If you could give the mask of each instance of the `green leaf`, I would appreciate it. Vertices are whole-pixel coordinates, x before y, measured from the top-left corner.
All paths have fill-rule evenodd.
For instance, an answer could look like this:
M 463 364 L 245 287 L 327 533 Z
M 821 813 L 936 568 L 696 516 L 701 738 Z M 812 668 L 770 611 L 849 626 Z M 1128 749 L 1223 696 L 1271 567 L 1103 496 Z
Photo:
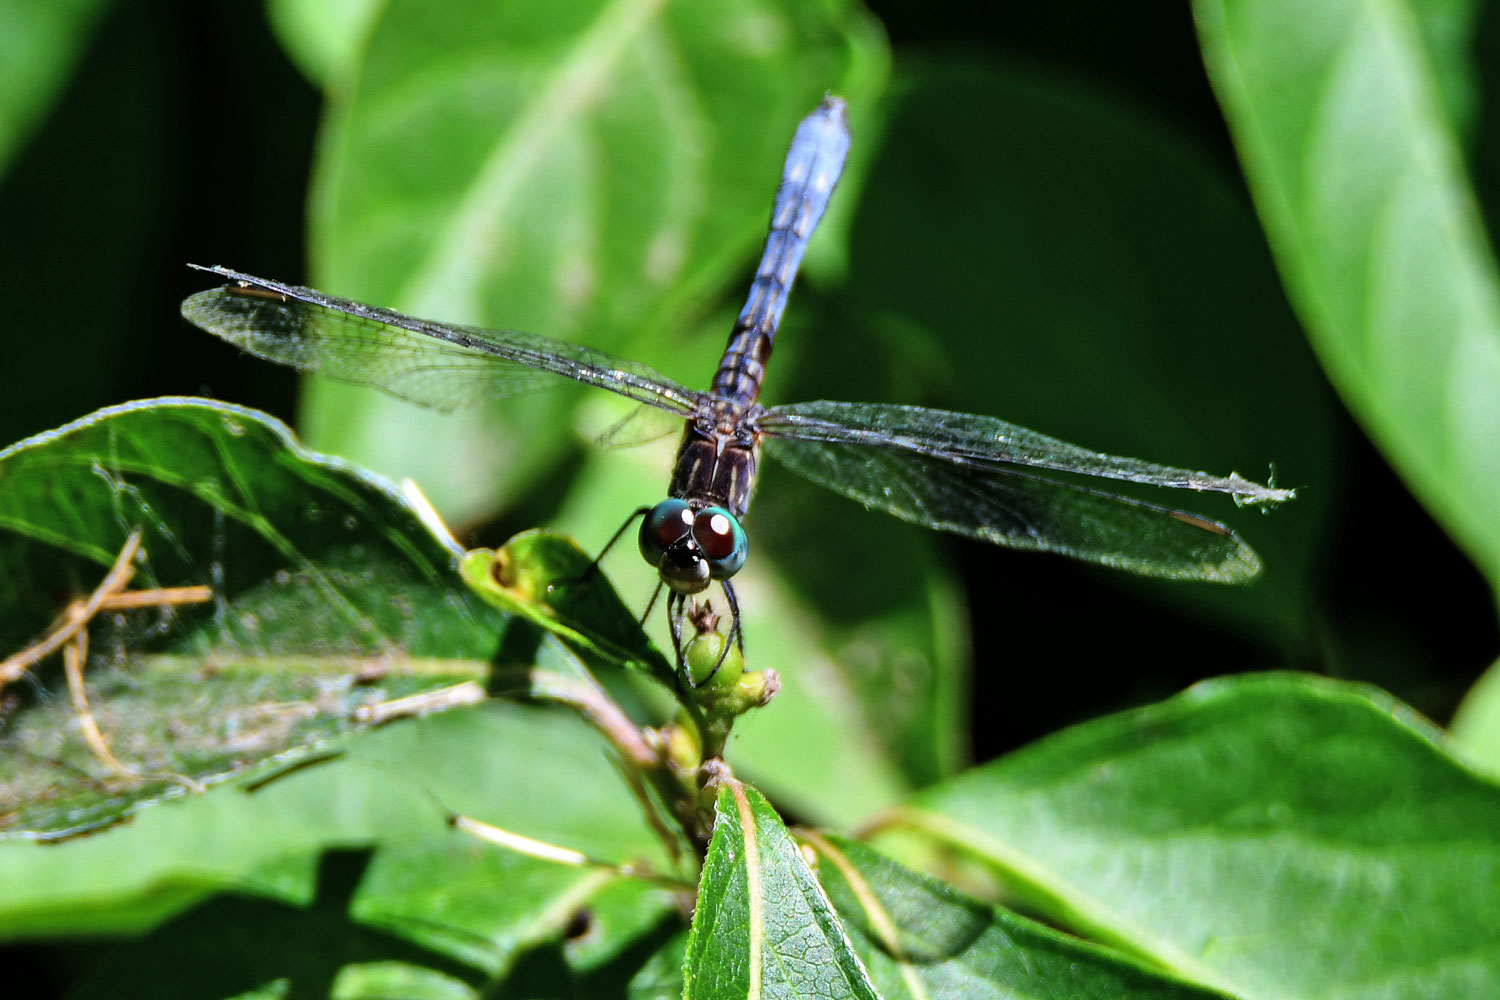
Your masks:
M 1500 280 L 1473 190 L 1464 170 L 1457 124 L 1466 121 L 1466 100 L 1451 70 L 1435 74 L 1433 66 L 1453 66 L 1467 46 L 1469 4 L 1379 5 L 1344 0 L 1319 4 L 1313 17 L 1305 3 L 1202 0 L 1194 5 L 1205 57 L 1287 288 L 1334 386 L 1407 483 L 1492 582 L 1500 579 L 1500 422 Z
M 376 0 L 271 0 L 267 5 L 267 15 L 281 43 L 303 74 L 327 90 L 333 90 L 346 85 L 365 44 L 370 27 L 379 13 L 380 5 Z
M 83 996 L 107 990 L 130 967 L 152 996 L 183 979 L 240 994 L 272 974 L 316 992 L 335 977 L 349 996 L 455 989 L 506 973 L 524 953 L 551 939 L 560 942 L 580 907 L 593 911 L 597 931 L 563 953 L 580 974 L 628 979 L 637 969 L 628 949 L 676 926 L 674 900 L 661 886 L 593 866 L 569 866 L 506 855 L 447 826 L 448 809 L 612 863 L 671 874 L 674 865 L 618 772 L 598 764 L 609 748 L 571 713 L 496 704 L 354 735 L 351 710 L 463 678 L 486 680 L 495 650 L 559 672 L 581 669 L 565 648 L 545 633 L 527 634 L 469 592 L 453 569 L 456 551 L 384 482 L 299 447 L 283 426 L 253 411 L 197 400 L 162 400 L 113 408 L 0 452 L 0 551 L 8 568 L 0 608 L 7 639 L 37 632 L 57 610 L 49 595 L 76 593 L 97 581 L 130 529 L 140 529 L 149 547 L 136 566 L 135 589 L 209 580 L 215 601 L 138 625 L 96 620 L 86 680 L 98 725 L 139 780 L 112 778 L 78 742 L 72 707 L 48 689 L 59 682 L 44 666 L 7 716 L 0 765 L 10 818 L 28 833 L 92 827 L 154 798 L 174 798 L 173 806 L 138 812 L 130 824 L 48 848 L 24 841 L 0 842 L 0 936 L 154 931 L 127 946 L 81 987 Z M 326 899 L 317 857 L 326 846 L 378 845 L 382 847 L 341 895 Z M 584 640 L 599 645 L 593 622 L 635 625 L 601 577 L 574 608 Z M 286 948 L 208 949 L 203 941 L 248 925 Z M 221 782 L 206 794 L 190 795 L 162 775 L 167 771 Z M 587 563 L 576 547 L 547 538 L 522 554 L 533 563 L 555 550 Z
M 289 908 L 307 904 L 318 895 L 318 852 L 328 847 L 381 847 L 344 898 L 342 922 L 380 929 L 428 952 L 429 964 L 454 963 L 490 975 L 510 965 L 518 951 L 562 930 L 575 910 L 619 880 L 609 872 L 515 858 L 448 825 L 448 810 L 475 817 L 513 832 L 595 856 L 671 873 L 670 862 L 614 769 L 600 765 L 608 751 L 600 738 L 571 713 L 492 702 L 480 708 L 413 720 L 342 742 L 338 758 L 322 766 L 294 769 L 274 782 L 225 782 L 204 794 L 138 813 L 130 824 L 51 846 L 19 841 L 0 842 L 0 938 L 138 932 L 182 914 L 185 908 L 225 888 L 266 901 L 267 919 L 295 920 Z M 653 889 L 633 903 L 647 916 L 662 913 L 661 891 Z
M 1079 726 L 915 797 L 908 819 L 994 864 L 1032 903 L 1068 926 L 1143 955 L 1192 981 L 1249 998 L 1486 996 L 1500 993 L 1500 900 L 1493 890 L 1500 867 L 1500 789 L 1459 764 L 1443 750 L 1440 734 L 1405 707 L 1374 690 L 1294 675 L 1265 675 L 1205 683 L 1168 702 Z
M 682 961 L 689 935 L 685 931 L 663 943 L 637 971 L 628 984 L 627 1000 L 681 1000 L 683 993 Z
M 458 569 L 465 582 L 487 602 L 511 614 L 520 615 L 565 640 L 574 649 L 607 667 L 642 670 L 671 689 L 676 687 L 676 670 L 648 641 L 635 617 L 605 580 L 596 563 L 569 537 L 536 528 L 514 537 L 498 550 L 476 549 L 465 554 Z
M 50 0 L 44 4 L 28 0 L 0 0 L 0 174 L 46 113 L 90 37 L 92 26 L 107 6 L 106 0 Z
M 672 363 L 665 348 L 742 266 L 760 239 L 784 150 L 797 122 L 827 89 L 839 89 L 859 105 L 867 102 L 884 61 L 883 38 L 861 8 L 842 1 L 741 0 L 708 8 L 694 2 L 581 0 L 562 8 L 397 1 L 382 7 L 350 92 L 337 94 L 324 132 L 312 203 L 314 278 L 330 292 L 436 319 L 520 329 L 618 350 L 628 334 L 649 333 L 629 347 L 643 360 L 698 381 L 707 376 L 710 358 L 695 359 L 695 369 Z M 505 491 L 563 457 L 572 438 L 568 393 L 496 405 L 493 412 L 445 419 L 420 413 L 362 390 L 315 384 L 307 410 L 308 439 L 374 468 L 417 478 L 448 517 L 462 522 L 506 500 Z
M 1495 663 L 1487 670 L 1470 690 L 1455 713 L 1450 726 L 1452 739 L 1469 754 L 1475 764 L 1500 779 L 1500 663 Z
M 878 997 L 824 893 L 775 811 L 756 790 L 732 781 L 718 795 L 714 835 L 703 870 L 685 964 L 686 1000 L 775 996 L 815 996 L 829 999 Z
M 1221 995 L 1178 983 L 1119 954 L 1086 943 L 964 895 L 951 886 L 898 865 L 865 844 L 837 836 L 805 835 L 803 839 L 819 853 L 818 877 L 848 929 L 873 983 L 885 999 L 929 1000 L 994 997 L 998 1000 L 1143 1000 L 1208 1000 Z
M 625 948 L 641 945 L 661 925 L 676 934 L 683 921 L 672 891 L 660 885 L 594 867 L 566 866 L 468 842 L 463 836 L 429 837 L 390 841 L 377 853 L 350 904 L 351 919 L 397 933 L 404 939 L 491 976 L 509 975 L 525 952 L 544 943 L 561 943 L 568 932 L 574 939 L 565 958 L 577 969 L 599 968 Z M 604 790 L 593 805 L 595 822 L 613 819 L 612 832 L 638 841 L 610 844 L 610 850 L 620 856 L 640 843 L 629 811 L 610 817 L 610 806 L 627 806 L 618 791 Z M 551 780 L 571 780 L 558 769 L 544 768 Z M 586 921 L 584 931 L 569 931 L 569 924 Z M 595 840 L 594 834 L 578 830 L 573 832 Z
M 464 589 L 454 571 L 454 543 L 435 534 L 392 486 L 347 465 L 302 449 L 282 424 L 254 411 L 204 400 L 170 399 L 113 407 L 0 451 L 0 626 L 0 649 L 8 655 L 30 645 L 73 599 L 97 587 L 132 530 L 143 538 L 132 589 L 206 585 L 213 594 L 209 602 L 113 613 L 92 621 L 85 685 L 100 731 L 134 777 L 113 775 L 83 743 L 54 658 L 31 669 L 35 683 L 8 719 L 0 744 L 0 813 L 13 828 L 54 832 L 111 820 L 132 803 L 184 790 L 184 777 L 210 782 L 293 748 L 306 748 L 350 730 L 358 707 L 486 679 L 507 620 Z

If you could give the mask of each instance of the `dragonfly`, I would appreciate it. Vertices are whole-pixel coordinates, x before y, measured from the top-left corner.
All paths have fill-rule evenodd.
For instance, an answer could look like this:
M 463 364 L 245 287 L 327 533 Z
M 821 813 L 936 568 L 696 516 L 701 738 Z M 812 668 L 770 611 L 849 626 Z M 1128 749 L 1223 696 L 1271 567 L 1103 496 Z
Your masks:
M 749 543 L 744 526 L 762 450 L 790 469 L 857 502 L 916 524 L 1016 549 L 1046 551 L 1154 577 L 1231 583 L 1248 581 L 1261 571 L 1260 557 L 1229 528 L 1211 519 L 1117 494 L 1104 486 L 1111 480 L 1226 494 L 1240 503 L 1273 504 L 1293 497 L 1292 490 L 1096 452 L 987 416 L 898 404 L 819 401 L 763 406 L 758 399 L 774 339 L 804 253 L 842 174 L 850 143 L 845 101 L 829 94 L 798 126 L 786 157 L 759 266 L 708 391 L 691 390 L 647 366 L 585 346 L 537 335 L 436 322 L 220 267 L 199 267 L 228 279 L 224 286 L 187 297 L 181 311 L 188 321 L 262 359 L 374 388 L 439 411 L 542 387 L 562 378 L 609 391 L 683 419 L 685 425 L 665 500 L 635 510 L 615 539 L 639 517 L 638 548 L 660 577 L 643 621 L 665 586 L 673 644 L 680 669 L 689 603 L 717 584 L 731 612 L 730 636 L 744 655 L 739 605 L 731 580 L 745 563 Z

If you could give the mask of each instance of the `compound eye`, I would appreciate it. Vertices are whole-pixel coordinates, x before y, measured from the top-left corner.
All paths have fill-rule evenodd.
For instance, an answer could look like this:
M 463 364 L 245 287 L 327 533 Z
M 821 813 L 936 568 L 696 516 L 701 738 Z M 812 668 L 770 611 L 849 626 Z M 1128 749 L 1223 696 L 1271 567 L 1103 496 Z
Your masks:
M 693 520 L 692 528 L 694 538 L 709 563 L 712 579 L 723 580 L 732 576 L 743 566 L 748 550 L 747 538 L 737 519 L 722 507 L 707 507 L 697 513 Z
M 644 559 L 653 567 L 659 567 L 663 552 L 693 530 L 694 516 L 685 500 L 677 499 L 667 499 L 654 506 L 647 514 L 642 522 L 638 537 L 639 549 Z

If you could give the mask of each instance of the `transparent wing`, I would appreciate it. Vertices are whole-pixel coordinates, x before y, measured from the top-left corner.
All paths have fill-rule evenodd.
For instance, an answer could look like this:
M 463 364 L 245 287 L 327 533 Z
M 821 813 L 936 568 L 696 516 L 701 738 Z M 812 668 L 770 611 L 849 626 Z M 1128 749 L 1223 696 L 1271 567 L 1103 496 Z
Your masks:
M 1038 475 L 1030 467 L 1165 486 L 1230 493 L 1246 502 L 1280 502 L 1293 493 L 1252 483 L 1237 476 L 1221 477 L 1088 451 L 993 418 L 914 407 L 820 401 L 773 408 L 757 422 L 768 439 L 767 454 L 820 485 L 908 521 L 1015 548 L 1049 551 L 1157 577 L 1233 582 L 1254 578 L 1262 565 L 1253 550 L 1222 524 L 1194 515 Z
M 949 461 L 998 466 L 1025 466 L 1167 487 L 1232 494 L 1239 503 L 1277 503 L 1294 498 L 1296 491 L 1260 485 L 1234 474 L 1225 477 L 1092 451 L 992 417 L 902 405 L 813 401 L 770 408 L 757 425 L 770 436 L 901 449 L 926 454 Z
M 413 402 L 444 411 L 483 400 L 549 387 L 556 375 L 608 390 L 685 417 L 695 412 L 699 395 L 643 365 L 575 344 L 517 332 L 488 330 L 427 321 L 311 290 L 215 267 L 202 269 L 230 278 L 235 283 L 193 295 L 182 302 L 181 315 L 197 326 L 263 359 L 344 381 L 372 386 Z
M 602 447 L 614 449 L 639 446 L 682 433 L 683 427 L 681 419 L 654 407 L 643 404 L 634 407 L 614 424 L 597 437 L 596 443 Z

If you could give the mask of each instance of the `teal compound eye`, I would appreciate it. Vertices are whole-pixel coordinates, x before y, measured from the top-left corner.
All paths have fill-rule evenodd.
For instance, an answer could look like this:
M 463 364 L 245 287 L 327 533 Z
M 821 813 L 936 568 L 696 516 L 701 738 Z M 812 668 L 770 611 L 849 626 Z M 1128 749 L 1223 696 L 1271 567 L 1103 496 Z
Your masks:
M 736 518 L 722 507 L 707 507 L 697 513 L 692 522 L 692 529 L 695 540 L 709 563 L 712 579 L 725 580 L 734 575 L 744 564 L 748 550 L 748 541 L 744 531 Z
M 685 500 L 673 498 L 658 502 L 644 517 L 638 535 L 638 546 L 643 557 L 652 567 L 660 567 L 664 552 L 694 529 L 694 516 Z

